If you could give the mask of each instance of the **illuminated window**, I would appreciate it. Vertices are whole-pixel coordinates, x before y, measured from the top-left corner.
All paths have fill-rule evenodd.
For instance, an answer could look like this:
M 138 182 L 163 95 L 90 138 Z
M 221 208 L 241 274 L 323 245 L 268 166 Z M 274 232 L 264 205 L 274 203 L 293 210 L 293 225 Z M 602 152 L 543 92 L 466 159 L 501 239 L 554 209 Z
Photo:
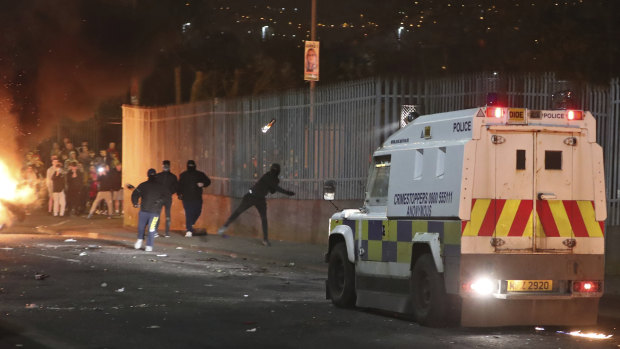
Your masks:
M 386 205 L 387 201 L 390 170 L 390 166 L 391 156 L 387 155 L 388 156 L 378 156 L 374 158 L 372 166 L 370 170 L 368 186 L 368 195 L 367 202 L 371 205 Z

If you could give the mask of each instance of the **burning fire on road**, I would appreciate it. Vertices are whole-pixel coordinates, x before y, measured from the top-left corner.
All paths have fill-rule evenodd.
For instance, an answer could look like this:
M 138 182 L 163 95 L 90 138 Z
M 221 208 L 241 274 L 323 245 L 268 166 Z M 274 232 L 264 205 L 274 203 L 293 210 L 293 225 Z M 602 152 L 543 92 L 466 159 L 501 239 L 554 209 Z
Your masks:
M 14 220 L 23 220 L 25 213 L 25 206 L 36 201 L 36 197 L 35 188 L 29 185 L 20 182 L 17 171 L 12 171 L 2 159 L 0 159 L 0 229 L 4 228 L 6 225 L 10 225 Z

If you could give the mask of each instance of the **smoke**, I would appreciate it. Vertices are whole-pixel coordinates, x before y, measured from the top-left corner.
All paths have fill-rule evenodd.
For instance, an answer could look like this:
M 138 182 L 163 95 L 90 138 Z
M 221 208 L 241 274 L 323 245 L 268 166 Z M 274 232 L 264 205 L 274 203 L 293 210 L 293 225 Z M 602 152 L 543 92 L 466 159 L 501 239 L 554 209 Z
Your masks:
M 2 81 L 0 107 L 4 114 L 14 115 L 20 142 L 38 140 L 46 136 L 59 119 L 65 117 L 80 120 L 92 117 L 98 104 L 107 99 L 124 95 L 128 92 L 132 79 L 139 79 L 150 71 L 157 53 L 166 49 L 174 40 L 174 28 L 179 28 L 169 9 L 173 1 L 117 0 L 113 1 L 93 0 L 84 1 L 74 0 L 53 1 L 43 0 L 3 1 L 0 16 L 0 77 Z M 162 23 L 165 13 L 169 19 Z

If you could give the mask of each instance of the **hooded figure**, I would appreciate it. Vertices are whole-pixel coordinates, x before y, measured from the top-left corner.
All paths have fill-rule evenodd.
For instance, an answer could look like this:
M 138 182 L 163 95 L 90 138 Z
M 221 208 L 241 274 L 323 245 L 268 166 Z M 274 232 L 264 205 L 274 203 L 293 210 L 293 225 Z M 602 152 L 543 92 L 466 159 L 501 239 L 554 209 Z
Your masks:
M 187 170 L 180 174 L 177 194 L 178 198 L 182 200 L 186 218 L 186 237 L 192 237 L 194 230 L 193 225 L 195 224 L 201 213 L 203 199 L 202 201 L 203 188 L 208 187 L 211 182 L 209 178 L 203 172 L 196 170 L 196 165 L 194 160 L 187 160 Z
M 147 172 L 148 180 L 140 184 L 134 191 L 131 196 L 132 203 L 136 208 L 140 207 L 138 227 L 138 239 L 134 246 L 137 250 L 141 248 L 145 233 L 145 228 L 148 227 L 147 243 L 145 251 L 149 252 L 153 250 L 153 241 L 156 230 L 156 226 L 163 203 L 166 197 L 167 189 L 156 181 L 156 171 L 150 168 Z
M 261 219 L 263 234 L 263 245 L 267 246 L 271 245 L 268 239 L 268 227 L 266 213 L 267 206 L 265 196 L 271 193 L 279 192 L 289 196 L 294 195 L 294 192 L 284 189 L 279 186 L 279 182 L 280 164 L 274 163 L 270 166 L 270 170 L 266 173 L 257 181 L 243 198 L 239 206 L 231 215 L 224 224 L 218 231 L 219 235 L 223 236 L 229 224 L 233 222 L 238 216 L 250 207 L 255 206 L 260 215 Z
M 163 204 L 165 211 L 166 220 L 165 233 L 165 237 L 169 237 L 169 234 L 171 222 L 171 216 L 172 194 L 176 193 L 178 189 L 178 181 L 176 175 L 170 171 L 170 161 L 165 159 L 162 163 L 163 171 L 157 174 L 156 178 L 157 182 L 163 185 L 167 189 L 166 198 Z M 157 229 L 159 225 L 159 219 L 157 223 Z

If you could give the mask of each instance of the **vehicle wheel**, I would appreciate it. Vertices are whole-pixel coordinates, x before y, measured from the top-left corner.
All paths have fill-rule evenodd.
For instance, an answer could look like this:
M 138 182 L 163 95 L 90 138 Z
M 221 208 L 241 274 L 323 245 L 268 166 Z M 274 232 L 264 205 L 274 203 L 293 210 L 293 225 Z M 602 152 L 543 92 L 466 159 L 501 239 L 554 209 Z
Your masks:
M 356 301 L 355 284 L 355 273 L 354 264 L 349 261 L 347 256 L 346 245 L 344 242 L 338 242 L 333 248 L 329 257 L 327 287 L 333 304 L 339 307 L 349 308 L 354 306 Z
M 448 303 L 448 299 L 446 295 L 443 277 L 438 273 L 433 259 L 431 255 L 427 253 L 419 257 L 414 266 L 410 280 L 411 284 L 411 294 L 414 313 L 416 320 L 420 325 L 427 326 L 440 326 L 444 324 L 446 320 L 446 311 Z

